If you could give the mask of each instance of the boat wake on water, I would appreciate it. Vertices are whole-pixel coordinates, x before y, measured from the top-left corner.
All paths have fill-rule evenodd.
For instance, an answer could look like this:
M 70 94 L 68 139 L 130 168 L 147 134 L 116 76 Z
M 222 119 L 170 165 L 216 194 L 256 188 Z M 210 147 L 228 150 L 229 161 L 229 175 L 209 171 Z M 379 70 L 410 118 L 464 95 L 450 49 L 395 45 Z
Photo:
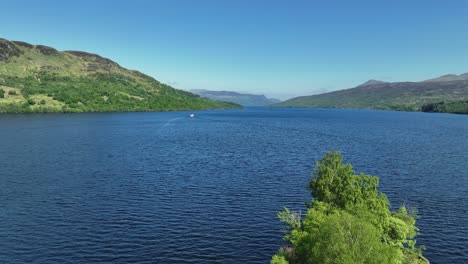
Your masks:
M 174 122 L 181 119 L 183 119 L 186 117 L 177 117 L 179 118 L 175 118 L 171 119 L 165 123 L 162 127 L 163 128 L 164 128 L 170 125 Z

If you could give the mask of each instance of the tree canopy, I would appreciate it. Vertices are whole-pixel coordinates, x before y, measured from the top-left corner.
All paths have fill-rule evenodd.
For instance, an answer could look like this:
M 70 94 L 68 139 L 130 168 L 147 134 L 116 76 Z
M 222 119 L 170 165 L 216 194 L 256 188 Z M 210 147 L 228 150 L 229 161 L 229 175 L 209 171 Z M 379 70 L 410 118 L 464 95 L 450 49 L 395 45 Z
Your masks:
M 287 233 L 285 237 L 286 244 L 272 259 L 271 263 L 344 263 L 419 263 L 422 248 L 416 247 L 415 237 L 418 232 L 415 214 L 409 213 L 406 207 L 402 206 L 395 212 L 390 211 L 390 203 L 385 194 L 378 191 L 379 181 L 378 177 L 363 174 L 355 175 L 354 170 L 350 164 L 343 164 L 343 158 L 339 152 L 330 151 L 317 163 L 309 186 L 313 199 L 308 205 L 306 216 L 302 217 L 286 208 L 278 214 L 280 220 L 288 224 Z

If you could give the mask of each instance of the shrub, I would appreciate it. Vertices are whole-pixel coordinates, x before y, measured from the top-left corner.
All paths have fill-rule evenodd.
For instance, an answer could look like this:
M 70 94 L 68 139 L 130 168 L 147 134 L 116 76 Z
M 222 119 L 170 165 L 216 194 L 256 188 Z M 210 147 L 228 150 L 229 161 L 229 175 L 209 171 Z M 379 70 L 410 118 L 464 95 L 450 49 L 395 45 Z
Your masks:
M 276 255 L 275 254 L 272 258 L 271 263 L 269 264 L 288 264 L 288 263 L 284 256 Z

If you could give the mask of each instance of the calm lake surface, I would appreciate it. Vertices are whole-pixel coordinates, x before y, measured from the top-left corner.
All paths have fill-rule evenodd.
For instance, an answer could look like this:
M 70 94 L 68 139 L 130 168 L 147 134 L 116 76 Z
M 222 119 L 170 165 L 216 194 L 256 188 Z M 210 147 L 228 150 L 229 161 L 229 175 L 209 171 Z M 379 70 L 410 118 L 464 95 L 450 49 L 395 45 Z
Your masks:
M 306 187 L 315 162 L 330 149 L 340 150 L 357 171 L 380 176 L 381 187 L 395 207 L 403 203 L 419 208 L 420 219 L 417 224 L 421 232 L 418 241 L 427 247 L 425 254 L 433 263 L 468 263 L 468 116 L 435 114 L 356 110 L 294 109 L 271 109 L 249 108 L 241 110 L 195 112 L 195 118 L 187 117 L 191 112 L 18 115 L 0 115 L 0 263 L 90 263 L 101 262 L 126 263 L 266 263 L 282 244 L 282 225 L 275 216 L 284 206 L 305 210 L 304 202 L 311 198 Z

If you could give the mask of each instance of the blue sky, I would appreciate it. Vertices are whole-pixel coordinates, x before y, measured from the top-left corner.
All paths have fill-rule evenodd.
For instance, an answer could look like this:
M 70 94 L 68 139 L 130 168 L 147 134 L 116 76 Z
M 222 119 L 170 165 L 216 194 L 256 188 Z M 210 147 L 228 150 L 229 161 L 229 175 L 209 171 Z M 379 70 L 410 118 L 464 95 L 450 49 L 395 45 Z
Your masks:
M 21 40 L 36 44 L 49 45 L 61 50 L 82 50 L 99 54 L 112 59 L 126 67 L 139 70 L 179 89 L 204 89 L 245 91 L 264 94 L 282 99 L 299 95 L 306 95 L 352 87 L 371 79 L 390 81 L 417 81 L 449 73 L 461 74 L 468 71 L 468 1 L 378 1 L 275 1 L 249 0 L 215 1 L 199 0 L 145 1 L 141 0 L 125 1 L 47 1 L 24 1 L 18 0 L 1 3 L 2 9 L 0 17 L 0 37 L 12 40 Z

